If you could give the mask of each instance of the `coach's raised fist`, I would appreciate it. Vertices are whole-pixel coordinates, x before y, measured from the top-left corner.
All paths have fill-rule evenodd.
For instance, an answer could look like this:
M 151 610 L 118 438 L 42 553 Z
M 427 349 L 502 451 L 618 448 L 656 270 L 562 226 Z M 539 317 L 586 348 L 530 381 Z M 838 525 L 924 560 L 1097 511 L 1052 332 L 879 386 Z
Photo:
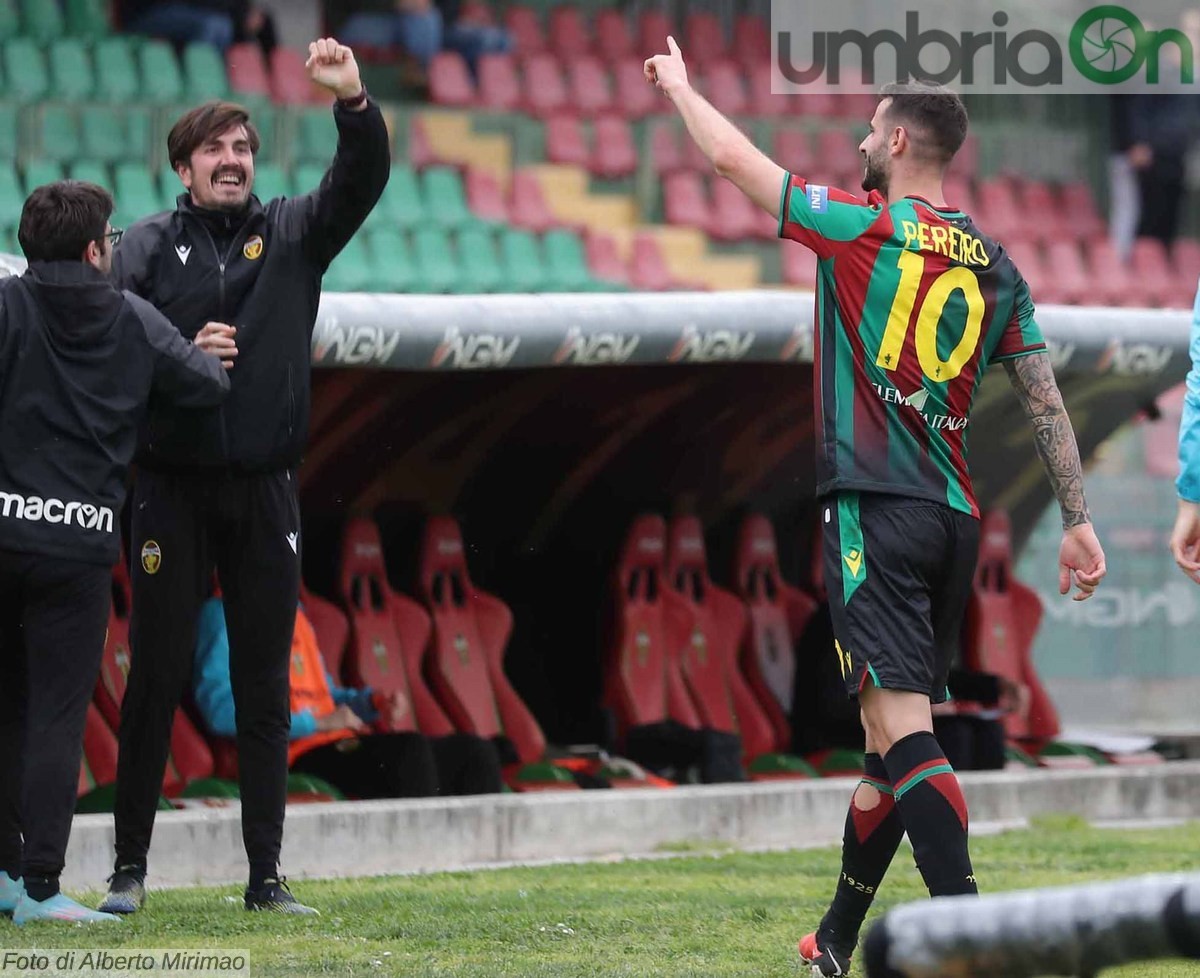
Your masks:
M 310 78 L 318 84 L 334 93 L 338 99 L 349 99 L 359 94 L 362 89 L 359 69 L 351 49 L 332 38 L 322 38 L 309 44 L 309 57 L 306 63 Z
M 646 60 L 644 68 L 645 77 L 669 97 L 674 98 L 676 94 L 688 87 L 687 73 L 681 50 L 672 36 L 667 37 L 668 54 L 654 56 Z

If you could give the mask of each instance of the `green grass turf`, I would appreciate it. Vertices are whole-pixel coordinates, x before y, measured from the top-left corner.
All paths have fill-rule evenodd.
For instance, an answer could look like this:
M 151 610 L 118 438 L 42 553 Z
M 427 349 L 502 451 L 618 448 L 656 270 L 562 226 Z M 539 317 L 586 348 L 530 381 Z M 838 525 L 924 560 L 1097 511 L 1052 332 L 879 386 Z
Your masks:
M 840 862 L 836 849 L 764 854 L 709 852 L 700 840 L 687 854 L 670 859 L 328 882 L 297 882 L 297 896 L 323 910 L 319 919 L 245 913 L 240 906 L 240 887 L 152 892 L 146 910 L 118 924 L 85 929 L 52 924 L 30 925 L 21 932 L 0 920 L 0 947 L 247 948 L 255 977 L 318 975 L 460 978 L 651 976 L 710 978 L 797 976 L 795 942 L 823 913 Z M 1034 829 L 976 839 L 973 845 L 976 872 L 985 891 L 1049 886 L 1195 868 L 1200 845 L 1200 823 L 1172 829 L 1127 831 L 1096 830 L 1068 817 L 1038 821 Z M 925 895 L 908 850 L 903 847 L 876 904 L 877 911 Z M 1145 963 L 1106 973 L 1117 978 L 1198 978 L 1200 963 Z

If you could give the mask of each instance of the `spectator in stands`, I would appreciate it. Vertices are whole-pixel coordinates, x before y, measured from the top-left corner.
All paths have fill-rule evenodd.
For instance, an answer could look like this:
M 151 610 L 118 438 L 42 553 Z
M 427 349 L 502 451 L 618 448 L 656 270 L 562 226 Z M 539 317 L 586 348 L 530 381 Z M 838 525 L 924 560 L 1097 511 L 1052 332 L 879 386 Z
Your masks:
M 331 164 L 319 186 L 293 197 L 262 201 L 253 195 L 258 135 L 244 107 L 221 101 L 206 102 L 181 116 L 167 138 L 168 158 L 184 189 L 172 210 L 145 218 L 132 227 L 114 257 L 113 271 L 119 285 L 161 307 L 186 336 L 208 328 L 219 332 L 232 383 L 229 400 L 222 410 L 177 411 L 153 402 L 144 423 L 130 529 L 133 550 L 132 659 L 122 710 L 115 815 L 116 861 L 102 909 L 131 914 L 144 905 L 147 858 L 175 709 L 190 673 L 203 585 L 218 568 L 226 591 L 233 679 L 238 693 L 237 724 L 243 834 L 250 870 L 243 906 L 249 911 L 314 913 L 294 898 L 279 871 L 286 798 L 288 739 L 288 663 L 300 582 L 301 549 L 297 470 L 307 438 L 311 397 L 311 345 L 324 272 L 362 224 L 384 191 L 391 168 L 388 130 L 380 109 L 364 89 L 354 53 L 331 37 L 309 44 L 308 76 L 328 93 L 338 137 Z
M 151 396 L 191 409 L 219 404 L 231 387 L 218 359 L 190 343 L 151 304 L 114 288 L 109 279 L 113 247 L 122 234 L 110 225 L 113 197 L 95 184 L 65 181 L 36 188 L 23 205 L 18 238 L 30 266 L 23 275 L 0 279 L 0 547 L 0 913 L 10 912 L 18 925 L 37 919 L 87 923 L 117 919 L 85 908 L 60 892 L 59 885 L 75 805 L 87 711 L 99 671 L 111 601 L 112 565 L 119 559 L 121 512 L 140 419 Z
M 120 7 L 121 23 L 125 30 L 170 40 L 178 45 L 198 42 L 211 44 L 223 53 L 234 41 L 256 40 L 268 55 L 276 43 L 275 25 L 269 14 L 248 0 L 123 0 Z
M 1114 248 L 1123 259 L 1129 259 L 1141 219 L 1141 190 L 1138 173 L 1151 163 L 1152 153 L 1148 144 L 1135 142 L 1133 113 L 1135 98 L 1127 94 L 1109 96 L 1111 142 L 1109 164 L 1110 202 L 1109 225 L 1110 239 Z
M 456 51 L 465 59 L 471 71 L 475 74 L 479 57 L 488 53 L 503 53 L 511 49 L 511 38 L 507 31 L 500 28 L 463 21 L 461 0 L 359 0 L 356 11 L 345 20 L 339 32 L 345 43 L 360 46 L 400 46 L 418 61 L 422 69 L 426 69 L 435 54 L 442 50 Z
M 301 607 L 297 610 L 290 662 L 290 726 L 289 765 L 292 770 L 317 775 L 350 797 L 377 798 L 498 793 L 502 786 L 498 753 L 490 742 L 465 734 L 429 739 L 416 732 L 372 732 L 372 725 L 398 730 L 410 725 L 410 705 L 403 694 L 339 687 L 326 672 L 314 629 Z M 230 672 L 229 645 L 222 598 L 214 596 L 201 608 L 193 684 L 195 699 L 210 734 L 230 738 L 236 735 L 234 695 Z
M 1136 168 L 1141 194 L 1138 234 L 1156 239 L 1169 246 L 1176 238 L 1185 188 L 1186 159 L 1197 136 L 1197 113 L 1194 94 L 1164 93 L 1129 96 L 1132 141 L 1130 162 Z

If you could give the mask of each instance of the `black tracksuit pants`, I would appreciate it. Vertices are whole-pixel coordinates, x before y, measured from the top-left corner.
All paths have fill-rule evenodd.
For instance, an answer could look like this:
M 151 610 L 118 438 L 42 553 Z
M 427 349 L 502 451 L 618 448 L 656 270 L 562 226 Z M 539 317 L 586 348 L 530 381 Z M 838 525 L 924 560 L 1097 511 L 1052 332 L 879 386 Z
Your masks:
M 285 808 L 289 727 L 289 660 L 300 582 L 300 518 L 295 474 L 287 470 L 261 474 L 168 474 L 141 470 L 132 495 L 131 544 L 133 595 L 131 622 L 131 667 L 122 707 L 115 819 L 117 864 L 144 866 L 165 768 L 175 710 L 191 678 L 200 603 L 210 594 L 214 567 L 220 577 L 229 639 L 231 676 L 235 708 L 244 843 L 251 865 L 272 873 L 279 859 Z
M 0 550 L 0 868 L 14 876 L 57 878 L 61 873 L 76 802 L 87 710 L 98 676 L 112 596 L 112 573 L 106 566 Z

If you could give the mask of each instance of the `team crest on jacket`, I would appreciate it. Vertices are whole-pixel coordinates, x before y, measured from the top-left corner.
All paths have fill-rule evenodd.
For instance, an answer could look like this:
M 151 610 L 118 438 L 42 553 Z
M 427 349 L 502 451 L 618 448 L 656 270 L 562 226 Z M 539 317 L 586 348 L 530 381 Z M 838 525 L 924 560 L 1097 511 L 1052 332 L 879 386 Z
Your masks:
M 256 234 L 248 238 L 243 247 L 243 254 L 245 258 L 252 261 L 258 259 L 262 254 L 264 245 L 263 238 Z
M 143 568 L 147 574 L 152 575 L 156 574 L 161 566 L 162 554 L 160 546 L 153 540 L 147 540 L 141 549 L 141 560 Z

